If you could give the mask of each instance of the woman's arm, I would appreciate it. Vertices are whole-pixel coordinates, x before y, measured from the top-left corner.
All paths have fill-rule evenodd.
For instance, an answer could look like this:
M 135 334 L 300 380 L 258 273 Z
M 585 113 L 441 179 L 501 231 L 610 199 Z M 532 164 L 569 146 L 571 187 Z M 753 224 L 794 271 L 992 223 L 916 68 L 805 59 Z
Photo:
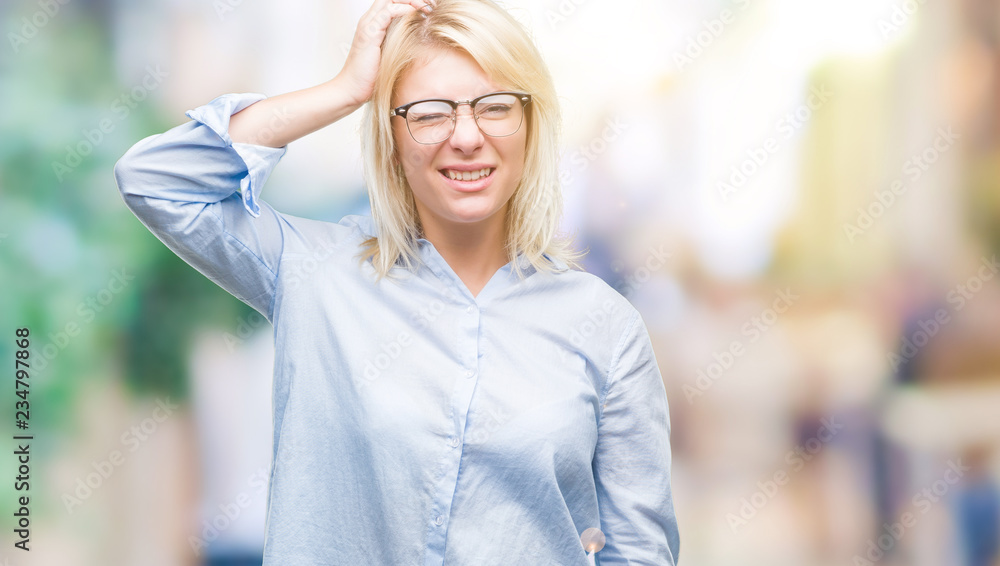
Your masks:
M 279 261 L 288 239 L 302 237 L 289 223 L 289 219 L 258 198 L 264 183 L 284 153 L 289 142 L 325 126 L 354 111 L 369 98 L 379 62 L 381 41 L 392 18 L 415 10 L 424 3 L 417 0 L 377 0 L 360 21 L 345 68 L 335 78 L 318 86 L 270 98 L 257 94 L 227 94 L 186 113 L 191 121 L 137 142 L 117 161 L 113 172 L 124 203 L 149 230 L 182 259 L 235 296 L 271 320 Z
M 313 87 L 268 98 L 252 104 L 231 117 L 229 127 L 229 135 L 234 143 L 244 143 L 279 148 L 293 141 L 333 123 L 357 110 L 360 106 L 340 75 L 334 79 Z
M 284 245 L 285 219 L 265 203 L 257 200 L 262 187 L 273 168 L 284 154 L 286 149 L 233 143 L 226 132 L 231 114 L 264 98 L 261 94 L 227 94 L 186 113 L 191 121 L 137 142 L 115 163 L 114 172 L 117 185 L 125 204 L 146 227 L 171 250 L 210 279 L 269 318 L 276 281 L 277 265 Z
M 602 531 L 606 537 L 606 545 L 598 554 L 602 564 L 631 564 L 649 566 L 671 566 L 676 565 L 679 551 L 679 535 L 671 488 L 671 459 L 669 414 L 666 393 L 644 322 L 636 311 L 614 357 L 598 429 L 598 439 L 593 463 Z

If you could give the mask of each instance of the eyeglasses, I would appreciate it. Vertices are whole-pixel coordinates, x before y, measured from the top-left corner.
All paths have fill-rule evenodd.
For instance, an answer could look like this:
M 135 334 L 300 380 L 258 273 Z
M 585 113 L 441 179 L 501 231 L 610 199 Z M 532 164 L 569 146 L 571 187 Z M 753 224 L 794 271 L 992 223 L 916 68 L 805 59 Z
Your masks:
M 429 99 L 412 102 L 392 110 L 389 116 L 400 116 L 406 120 L 407 128 L 412 138 L 418 143 L 428 145 L 440 143 L 450 138 L 454 132 L 457 118 L 457 110 L 460 105 L 470 104 L 477 125 L 483 134 L 493 137 L 506 137 L 514 134 L 519 130 L 523 120 L 524 108 L 531 100 L 531 95 L 525 93 L 504 91 L 487 94 L 468 101 L 456 101 L 441 99 Z

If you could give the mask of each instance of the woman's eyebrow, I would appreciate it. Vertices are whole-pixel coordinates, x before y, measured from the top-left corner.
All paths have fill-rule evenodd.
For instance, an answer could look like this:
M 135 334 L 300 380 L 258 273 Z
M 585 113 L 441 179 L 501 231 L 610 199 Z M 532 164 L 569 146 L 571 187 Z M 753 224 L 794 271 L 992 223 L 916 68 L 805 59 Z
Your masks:
M 449 96 L 439 91 L 425 91 L 426 96 L 417 96 L 395 105 L 392 107 L 397 107 L 402 104 L 406 104 L 410 102 L 422 100 L 436 100 L 459 101 L 473 100 L 479 97 L 497 92 L 503 92 L 517 89 L 510 89 L 498 87 L 478 91 L 473 96 L 465 97 L 459 97 Z M 398 98 L 402 101 L 402 96 Z

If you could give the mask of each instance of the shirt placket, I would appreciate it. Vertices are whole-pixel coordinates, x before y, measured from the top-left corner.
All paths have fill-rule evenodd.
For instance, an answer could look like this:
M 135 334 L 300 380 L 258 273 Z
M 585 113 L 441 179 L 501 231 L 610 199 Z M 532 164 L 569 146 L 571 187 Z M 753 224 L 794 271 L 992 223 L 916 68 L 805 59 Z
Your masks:
M 466 303 L 458 305 L 456 336 L 456 348 L 455 357 L 458 361 L 457 372 L 450 403 L 451 423 L 451 433 L 442 447 L 443 453 L 432 505 L 426 518 L 428 529 L 428 542 L 424 566 L 442 566 L 444 562 L 446 539 L 452 504 L 454 499 L 465 436 L 467 420 L 479 372 L 481 310 L 474 298 L 459 288 L 459 295 Z M 432 261 L 431 270 L 443 281 L 456 285 L 436 263 Z

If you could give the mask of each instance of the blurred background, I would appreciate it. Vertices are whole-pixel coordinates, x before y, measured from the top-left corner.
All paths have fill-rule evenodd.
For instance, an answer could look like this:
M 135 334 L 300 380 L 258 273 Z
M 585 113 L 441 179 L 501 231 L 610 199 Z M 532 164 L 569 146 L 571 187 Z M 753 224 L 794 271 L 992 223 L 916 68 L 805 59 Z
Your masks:
M 671 408 L 674 494 L 681 533 L 682 565 L 997 565 L 1000 530 L 1000 222 L 1000 4 L 994 0 L 508 0 L 503 4 L 531 30 L 547 59 L 563 100 L 565 227 L 589 253 L 586 266 L 634 302 L 650 330 Z M 340 69 L 366 1 L 38 0 L 0 3 L 5 43 L 0 50 L 0 272 L 2 282 L 0 359 L 13 366 L 15 328 L 31 328 L 30 430 L 14 429 L 13 386 L 4 392 L 0 498 L 2 564 L 136 565 L 260 564 L 270 446 L 271 327 L 264 319 L 176 258 L 123 206 L 111 168 L 131 144 L 185 122 L 184 112 L 227 92 L 278 94 L 324 82 Z M 292 144 L 262 195 L 282 212 L 331 221 L 368 210 L 358 157 L 358 113 Z M 16 442 L 15 433 L 31 433 L 31 553 L 14 549 Z

